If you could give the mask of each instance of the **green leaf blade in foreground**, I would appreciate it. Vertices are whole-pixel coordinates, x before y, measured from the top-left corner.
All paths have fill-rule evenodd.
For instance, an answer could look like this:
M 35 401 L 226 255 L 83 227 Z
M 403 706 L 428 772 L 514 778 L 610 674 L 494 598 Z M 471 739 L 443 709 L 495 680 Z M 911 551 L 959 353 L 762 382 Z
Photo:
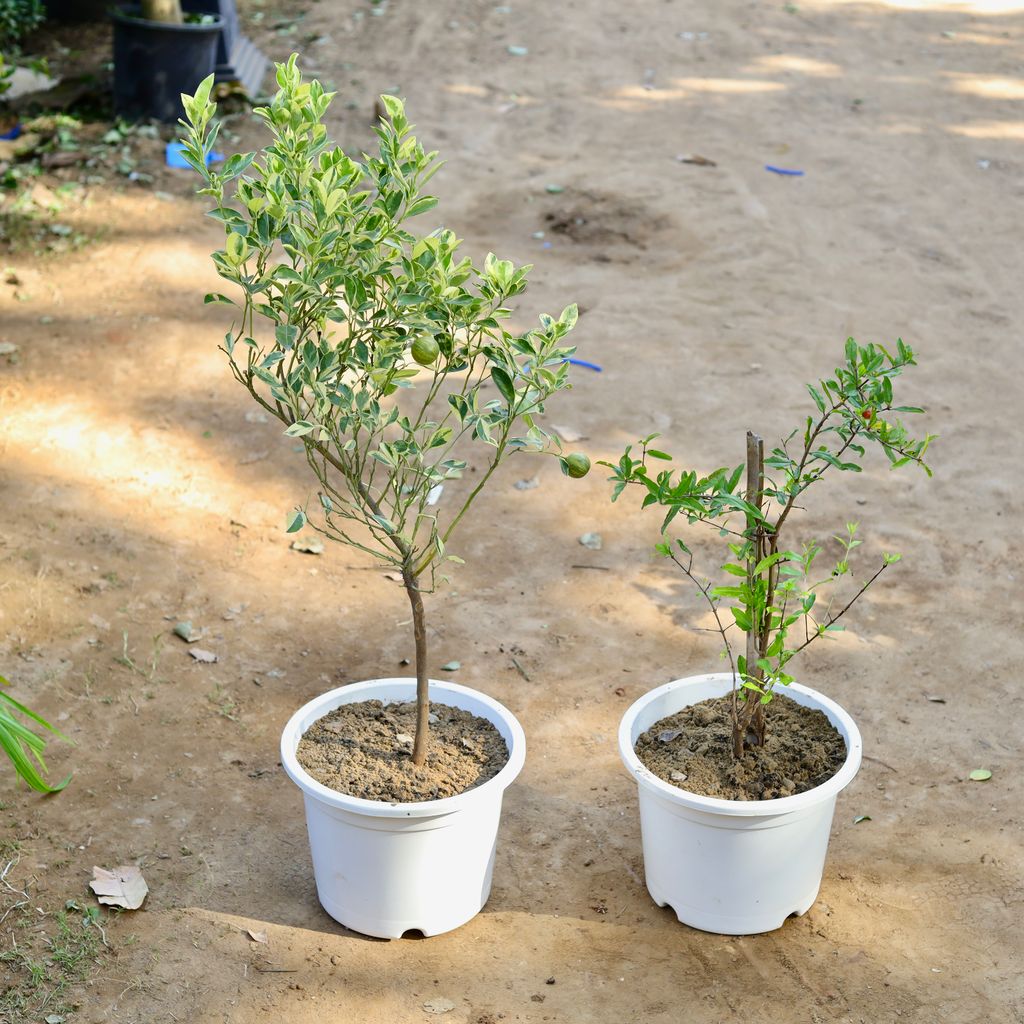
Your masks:
M 67 786 L 71 778 L 70 774 L 60 782 L 51 785 L 44 777 L 46 767 L 42 755 L 47 742 L 17 720 L 7 708 L 0 704 L 0 747 L 7 756 L 21 779 L 37 792 L 48 794 L 59 792 Z M 66 739 L 60 732 L 43 718 L 0 690 L 0 699 L 59 738 Z M 0 684 L 8 685 L 7 680 L 0 676 Z

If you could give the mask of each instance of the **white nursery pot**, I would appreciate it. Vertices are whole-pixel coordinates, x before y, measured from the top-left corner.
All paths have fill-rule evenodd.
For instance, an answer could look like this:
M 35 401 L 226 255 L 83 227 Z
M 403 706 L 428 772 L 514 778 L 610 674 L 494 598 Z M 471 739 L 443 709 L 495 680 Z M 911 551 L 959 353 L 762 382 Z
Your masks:
M 495 777 L 462 794 L 433 801 L 392 803 L 362 799 L 336 792 L 313 779 L 298 763 L 295 756 L 300 739 L 315 721 L 343 704 L 376 699 L 386 703 L 414 701 L 416 679 L 393 678 L 362 682 L 335 689 L 305 704 L 290 719 L 282 734 L 281 755 L 284 770 L 303 792 L 313 865 L 319 899 L 326 912 L 349 929 L 376 937 L 397 938 L 413 928 L 428 936 L 447 932 L 467 922 L 481 910 L 489 896 L 503 793 L 524 767 L 525 737 L 520 724 L 506 708 L 486 695 L 454 683 L 430 680 L 430 701 L 464 709 L 491 722 L 508 745 L 509 760 Z
M 680 921 L 701 930 L 732 935 L 756 934 L 779 928 L 790 915 L 802 915 L 813 905 L 819 890 L 837 795 L 853 780 L 861 764 L 862 742 L 855 722 L 839 705 L 807 687 L 793 683 L 782 691 L 797 703 L 821 710 L 846 741 L 847 757 L 840 770 L 824 784 L 806 792 L 773 800 L 735 801 L 695 795 L 659 779 L 642 764 L 633 749 L 639 736 L 660 720 L 700 701 L 727 695 L 731 690 L 731 673 L 717 673 L 678 679 L 648 692 L 630 707 L 622 719 L 618 736 L 621 758 L 638 784 L 643 853 L 648 891 L 659 906 L 670 905 Z

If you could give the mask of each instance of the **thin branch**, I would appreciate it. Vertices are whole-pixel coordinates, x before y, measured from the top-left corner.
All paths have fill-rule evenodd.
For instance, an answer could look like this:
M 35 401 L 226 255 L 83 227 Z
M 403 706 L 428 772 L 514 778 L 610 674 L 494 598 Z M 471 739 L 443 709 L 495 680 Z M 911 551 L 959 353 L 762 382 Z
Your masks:
M 723 626 L 719 613 L 718 606 L 710 594 L 711 585 L 710 581 L 703 585 L 692 572 L 692 554 L 688 565 L 684 565 L 674 553 L 670 552 L 669 557 L 685 574 L 702 594 L 712 610 L 717 626 L 717 632 L 721 635 L 730 664 L 734 688 L 736 683 L 736 669 L 731 647 L 727 635 L 727 627 Z
M 884 561 L 882 565 L 868 581 L 864 583 L 860 589 L 842 609 L 834 616 L 830 613 L 823 627 L 819 624 L 817 631 L 792 652 L 791 657 L 799 653 L 817 638 L 823 635 L 827 629 L 841 618 L 875 581 L 887 567 L 890 563 Z

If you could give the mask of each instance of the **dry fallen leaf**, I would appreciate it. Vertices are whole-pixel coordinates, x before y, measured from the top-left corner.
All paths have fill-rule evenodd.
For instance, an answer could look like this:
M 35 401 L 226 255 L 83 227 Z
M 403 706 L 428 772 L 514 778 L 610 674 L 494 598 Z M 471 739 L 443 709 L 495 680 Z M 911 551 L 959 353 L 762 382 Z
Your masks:
M 311 540 L 296 540 L 292 542 L 290 546 L 292 550 L 302 553 L 317 555 L 321 554 L 324 550 L 324 543 L 316 538 Z
M 148 892 L 148 887 L 139 868 L 133 865 L 121 865 L 111 871 L 97 866 L 93 867 L 94 878 L 90 885 L 100 903 L 131 910 L 140 909 Z
M 188 653 L 196 660 L 202 663 L 214 663 L 218 661 L 218 657 L 215 653 L 199 648 L 194 647 L 189 649 Z
M 268 936 L 266 931 L 255 931 L 251 929 L 246 929 L 247 933 L 251 940 L 258 943 L 267 944 L 268 942 Z

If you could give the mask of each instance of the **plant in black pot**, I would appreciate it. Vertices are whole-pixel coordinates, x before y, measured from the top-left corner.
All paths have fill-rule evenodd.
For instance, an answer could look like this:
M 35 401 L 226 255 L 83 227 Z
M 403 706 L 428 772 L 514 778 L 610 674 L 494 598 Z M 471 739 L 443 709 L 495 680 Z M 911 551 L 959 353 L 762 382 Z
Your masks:
M 119 116 L 135 119 L 152 118 L 171 123 L 182 116 L 181 93 L 194 93 L 200 82 L 215 70 L 218 37 L 224 20 L 216 14 L 184 14 L 179 0 L 141 0 L 141 4 L 117 7 L 110 13 L 114 24 L 114 94 L 116 111 Z

